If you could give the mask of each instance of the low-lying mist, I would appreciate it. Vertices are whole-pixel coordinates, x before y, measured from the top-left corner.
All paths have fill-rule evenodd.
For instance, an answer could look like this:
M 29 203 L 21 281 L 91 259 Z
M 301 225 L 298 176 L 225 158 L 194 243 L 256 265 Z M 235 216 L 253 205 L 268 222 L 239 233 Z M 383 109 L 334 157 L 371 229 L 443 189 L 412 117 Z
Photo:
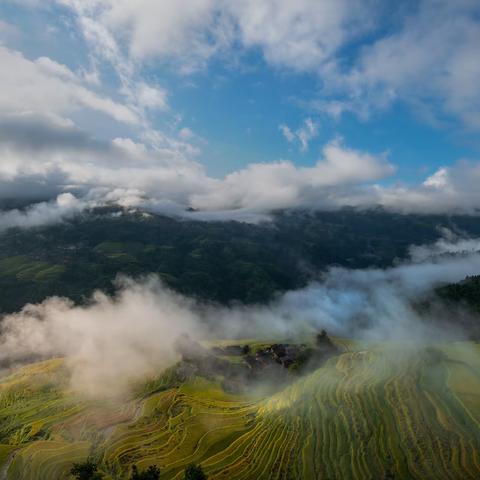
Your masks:
M 348 270 L 341 268 L 332 268 L 317 281 L 300 290 L 284 293 L 269 305 L 249 307 L 238 305 L 230 308 L 203 304 L 175 293 L 165 287 L 156 276 L 149 276 L 137 281 L 120 277 L 117 282 L 117 293 L 112 297 L 97 291 L 86 305 L 79 306 L 66 299 L 53 297 L 35 305 L 27 305 L 18 313 L 5 316 L 1 322 L 0 363 L 7 364 L 38 358 L 62 356 L 71 372 L 72 387 L 87 394 L 120 392 L 134 379 L 157 372 L 177 359 L 174 344 L 179 336 L 186 333 L 193 339 L 224 338 L 282 338 L 299 336 L 325 327 L 330 334 L 374 340 L 400 340 L 416 343 L 463 338 L 462 326 L 454 324 L 459 315 L 468 316 L 467 312 L 455 311 L 447 324 L 436 321 L 437 312 L 441 310 L 446 318 L 445 309 L 431 308 L 425 311 L 414 307 L 436 287 L 480 272 L 480 239 L 444 239 L 431 246 L 412 247 L 410 260 L 389 269 Z

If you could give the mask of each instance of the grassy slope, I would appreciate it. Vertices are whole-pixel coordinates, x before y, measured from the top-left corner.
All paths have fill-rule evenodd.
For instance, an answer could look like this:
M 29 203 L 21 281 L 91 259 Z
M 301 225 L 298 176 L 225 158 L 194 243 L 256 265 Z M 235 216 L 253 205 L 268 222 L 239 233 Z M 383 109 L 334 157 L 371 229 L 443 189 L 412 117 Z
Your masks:
M 47 262 L 30 259 L 22 255 L 5 258 L 0 260 L 0 277 L 10 279 L 13 277 L 20 281 L 29 282 L 39 282 L 57 277 L 64 271 L 64 267 L 60 265 L 54 265 Z
M 143 467 L 155 463 L 162 468 L 162 479 L 180 478 L 185 464 L 200 461 L 211 479 L 290 479 L 294 478 L 363 479 L 401 478 L 472 479 L 480 477 L 480 348 L 472 344 L 441 346 L 442 355 L 430 350 L 410 350 L 405 347 L 381 345 L 359 351 L 349 342 L 350 351 L 330 360 L 325 366 L 270 397 L 253 399 L 225 394 L 215 382 L 197 378 L 181 384 L 171 372 L 143 387 L 136 397 L 117 405 L 76 399 L 67 388 L 65 372 L 60 360 L 47 361 L 24 368 L 0 381 L 0 480 L 3 464 L 8 466 L 8 479 L 64 479 L 72 461 L 92 455 L 99 461 L 108 478 L 124 478 L 123 474 L 133 462 Z M 12 448 L 17 452 L 10 463 Z

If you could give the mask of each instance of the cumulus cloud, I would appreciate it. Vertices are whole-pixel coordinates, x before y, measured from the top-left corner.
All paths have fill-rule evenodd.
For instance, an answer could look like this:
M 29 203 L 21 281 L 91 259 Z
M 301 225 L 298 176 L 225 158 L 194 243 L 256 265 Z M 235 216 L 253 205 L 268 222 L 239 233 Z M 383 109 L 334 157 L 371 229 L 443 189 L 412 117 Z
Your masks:
M 189 71 L 201 65 L 225 44 L 230 41 L 229 23 L 215 0 L 181 0 L 174 3 L 168 2 L 156 2 L 149 0 L 143 0 L 134 4 L 127 1 L 107 1 L 95 2 L 102 12 L 100 22 L 112 32 L 128 32 L 129 38 L 129 51 L 133 57 L 142 59 L 151 56 L 157 56 L 168 57 L 174 61 L 180 57 L 179 63 L 184 71 Z
M 480 96 L 475 84 L 480 72 L 480 64 L 477 59 L 477 47 L 480 41 L 479 3 L 467 0 L 455 2 L 440 0 L 421 1 L 415 13 L 405 15 L 399 29 L 363 48 L 351 68 L 346 73 L 335 67 L 324 74 L 328 88 L 348 94 L 342 107 L 367 114 L 370 108 L 385 108 L 397 100 L 403 100 L 424 117 L 452 116 L 458 118 L 469 128 L 478 130 L 480 126 L 479 106 Z
M 50 59 L 45 57 L 34 60 L 29 60 L 20 53 L 0 45 L 0 62 L 2 66 L 2 74 L 0 78 L 0 111 L 3 115 L 10 113 L 32 113 L 43 114 L 47 112 L 51 115 L 55 114 L 61 116 L 79 109 L 87 109 L 102 113 L 120 122 L 131 124 L 139 123 L 139 119 L 135 112 L 126 106 L 98 94 L 84 86 L 81 81 L 69 68 Z
M 193 217 L 207 219 L 222 218 L 251 219 L 262 219 L 273 210 L 314 205 L 327 207 L 331 205 L 332 189 L 374 181 L 392 173 L 394 169 L 382 154 L 377 156 L 347 148 L 339 138 L 325 145 L 321 159 L 312 167 L 298 167 L 289 160 L 266 164 L 252 164 L 221 179 L 208 176 L 203 167 L 192 159 L 187 145 L 180 139 L 176 142 L 160 142 L 155 148 L 126 138 L 118 138 L 111 141 L 97 141 L 72 125 L 39 116 L 23 114 L 6 116 L 0 123 L 3 128 L 0 134 L 0 184 L 9 185 L 0 194 L 4 199 L 15 195 L 15 186 L 24 188 L 25 182 L 36 185 L 35 192 L 43 191 L 52 195 L 67 191 L 88 200 L 106 201 L 162 213 L 183 214 L 189 206 L 202 212 L 192 212 Z
M 228 2 L 221 0 L 205 0 L 166 2 L 157 2 L 153 0 L 143 0 L 133 3 L 126 0 L 92 0 L 88 2 L 79 2 L 75 0 L 59 0 L 64 4 L 69 5 L 84 18 L 95 18 L 97 25 L 111 35 L 127 38 L 130 54 L 135 58 L 157 57 L 169 59 L 182 65 L 186 71 L 203 66 L 212 56 L 221 52 L 239 41 L 246 47 L 260 47 L 264 53 L 267 61 L 301 70 L 315 68 L 327 59 L 346 41 L 371 28 L 373 2 L 369 0 L 351 2 L 342 0 L 334 3 L 301 0 L 294 3 L 283 0 Z
M 301 0 L 293 3 L 285 0 L 270 0 L 260 3 L 250 0 L 236 3 L 231 6 L 239 26 L 242 42 L 248 47 L 261 47 L 268 62 L 302 71 L 316 70 L 325 62 L 344 44 L 361 33 L 368 32 L 372 26 L 372 21 L 375 17 L 374 2 L 367 0 L 363 2 L 357 1 L 318 2 L 309 0 Z
M 135 19 L 135 15 L 126 11 L 125 24 L 112 12 L 107 12 L 106 6 L 103 2 L 95 0 L 84 1 L 70 0 L 55 0 L 55 2 L 68 7 L 74 12 L 76 22 L 79 29 L 90 49 L 90 59 L 93 67 L 91 72 L 83 75 L 87 81 L 92 80 L 94 84 L 100 82 L 98 65 L 108 62 L 109 66 L 116 72 L 120 85 L 118 91 L 123 97 L 127 106 L 136 114 L 143 128 L 147 130 L 152 129 L 148 117 L 150 111 L 167 109 L 167 91 L 160 85 L 147 81 L 141 74 L 141 66 L 134 57 L 130 49 L 126 52 L 122 47 L 124 34 L 116 35 L 111 23 L 115 24 L 118 22 L 130 31 L 130 22 Z M 150 16 L 148 21 L 159 23 L 163 16 Z M 131 4 L 124 2 L 126 6 L 131 5 L 134 10 L 141 9 L 141 3 Z M 162 32 L 158 32 L 157 39 L 158 43 Z M 120 3 L 116 3 L 116 7 L 120 7 Z
M 380 205 L 389 210 L 405 213 L 460 213 L 477 214 L 480 206 L 480 194 L 477 187 L 480 180 L 479 162 L 461 161 L 450 167 L 442 167 L 419 185 L 400 185 L 386 186 L 375 183 L 393 174 L 395 169 L 385 154 L 374 155 L 347 147 L 341 139 L 334 139 L 323 147 L 319 160 L 313 166 L 301 167 L 288 160 L 275 162 L 251 164 L 222 178 L 212 178 L 201 165 L 190 158 L 188 145 L 183 146 L 183 140 L 160 142 L 156 148 L 125 138 L 118 138 L 111 141 L 97 141 L 71 125 L 31 115 L 10 116 L 0 121 L 0 140 L 0 198 L 50 198 L 69 191 L 86 204 L 115 203 L 125 207 L 204 220 L 233 219 L 252 222 L 266 220 L 274 210 L 295 208 L 334 209 L 346 206 L 369 208 Z M 1 220 L 7 225 L 5 213 Z M 25 222 L 26 227 L 34 222 Z
M 388 6 L 375 0 L 346 1 L 276 0 L 229 2 L 222 0 L 205 0 L 166 2 L 143 0 L 132 3 L 126 0 L 91 0 L 84 2 L 73 0 L 54 0 L 72 8 L 86 37 L 92 39 L 116 65 L 126 67 L 132 59 L 140 62 L 152 58 L 173 62 L 185 72 L 205 67 L 213 56 L 224 53 L 231 55 L 240 47 L 259 50 L 269 65 L 317 75 L 322 85 L 320 95 L 311 102 L 324 111 L 337 115 L 344 111 L 353 111 L 363 116 L 378 108 L 385 108 L 398 100 L 406 102 L 423 117 L 455 117 L 469 128 L 480 129 L 479 107 L 480 98 L 476 84 L 480 67 L 477 58 L 480 30 L 478 1 L 423 0 L 408 10 L 401 4 Z M 120 40 L 126 43 L 127 52 L 122 61 L 118 61 Z
M 461 160 L 451 166 L 440 168 L 419 185 L 384 187 L 376 186 L 358 203 L 366 205 L 376 203 L 389 209 L 407 213 L 413 212 L 420 213 L 459 213 L 478 214 L 480 207 L 480 194 L 477 186 L 480 179 L 480 162 Z
M 250 208 L 254 210 L 267 211 L 278 209 L 312 205 L 323 201 L 325 206 L 332 187 L 336 187 L 374 181 L 394 172 L 394 168 L 385 159 L 346 148 L 336 139 L 323 148 L 323 157 L 312 167 L 296 167 L 293 163 L 288 161 L 266 164 L 253 164 L 244 169 L 226 176 L 212 191 L 202 195 L 197 194 L 192 197 L 192 205 L 196 208 L 209 210 Z
M 266 212 L 283 208 L 294 208 L 333 209 L 349 206 L 365 209 L 380 206 L 387 210 L 401 213 L 438 214 L 450 213 L 478 215 L 480 208 L 480 193 L 477 186 L 480 179 L 480 162 L 461 160 L 449 167 L 442 167 L 420 184 L 404 185 L 381 185 L 374 182 L 394 173 L 395 169 L 383 156 L 376 156 L 349 149 L 337 141 L 332 141 L 324 147 L 322 157 L 314 167 L 297 167 L 287 161 L 270 164 L 253 164 L 244 169 L 226 176 L 222 182 L 217 182 L 215 191 L 200 195 L 190 196 L 192 205 L 200 209 L 247 209 L 254 211 Z
M 66 190 L 78 192 L 83 195 L 98 188 L 110 190 L 125 188 L 136 188 L 151 196 L 156 192 L 162 197 L 181 204 L 186 204 L 186 195 L 193 191 L 202 191 L 208 181 L 200 164 L 186 158 L 190 147 L 181 141 L 175 142 L 167 138 L 156 138 L 158 145 L 154 148 L 149 148 L 128 138 L 117 138 L 111 141 L 99 141 L 68 123 L 64 123 L 44 116 L 25 114 L 5 116 L 0 122 L 0 186 L 0 198 L 12 198 L 31 195 L 35 200 L 43 190 L 44 195 L 59 193 Z M 29 191 L 25 186 L 31 184 L 37 186 Z

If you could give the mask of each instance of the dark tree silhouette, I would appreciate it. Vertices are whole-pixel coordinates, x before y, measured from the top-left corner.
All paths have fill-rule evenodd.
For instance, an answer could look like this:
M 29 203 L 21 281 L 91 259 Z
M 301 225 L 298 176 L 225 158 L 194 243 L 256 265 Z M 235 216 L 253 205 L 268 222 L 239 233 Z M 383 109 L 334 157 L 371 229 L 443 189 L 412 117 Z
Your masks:
M 139 471 L 135 464 L 132 468 L 132 473 L 131 480 L 159 480 L 160 476 L 160 470 L 155 464 L 149 467 L 143 471 Z
M 78 480 L 100 480 L 103 478 L 103 474 L 102 474 L 97 471 L 97 465 L 90 460 L 86 460 L 85 462 L 81 463 L 74 463 L 70 471 L 71 475 L 72 475 Z
M 317 345 L 320 345 L 326 342 L 328 338 L 327 333 L 325 329 L 322 329 L 321 332 L 316 335 L 316 341 Z
M 202 468 L 200 465 L 191 464 L 186 468 L 184 480 L 207 480 L 207 477 Z

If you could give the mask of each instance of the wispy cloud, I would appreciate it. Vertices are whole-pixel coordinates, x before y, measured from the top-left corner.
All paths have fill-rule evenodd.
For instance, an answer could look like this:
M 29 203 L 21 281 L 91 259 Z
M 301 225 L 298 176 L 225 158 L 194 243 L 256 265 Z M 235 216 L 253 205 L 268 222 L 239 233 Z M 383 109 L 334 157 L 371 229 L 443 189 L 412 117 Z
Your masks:
M 278 127 L 285 138 L 289 143 L 298 143 L 301 151 L 304 152 L 308 150 L 310 141 L 318 136 L 318 129 L 319 125 L 310 118 L 306 118 L 303 123 L 301 127 L 300 127 L 294 131 L 288 126 L 286 124 L 282 124 Z

